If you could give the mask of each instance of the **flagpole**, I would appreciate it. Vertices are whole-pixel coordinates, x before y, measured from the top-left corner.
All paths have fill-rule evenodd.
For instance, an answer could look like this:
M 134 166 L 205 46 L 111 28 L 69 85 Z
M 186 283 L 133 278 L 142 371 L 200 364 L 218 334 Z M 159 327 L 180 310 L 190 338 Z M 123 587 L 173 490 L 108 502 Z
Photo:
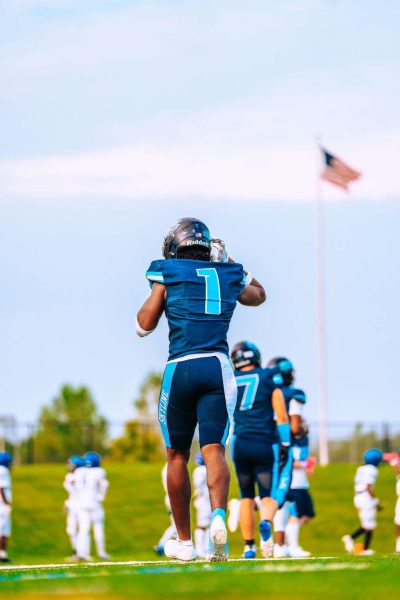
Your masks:
M 319 462 L 321 466 L 325 466 L 329 464 L 328 430 L 328 402 L 326 368 L 326 316 L 325 293 L 325 233 L 324 204 L 322 191 L 321 168 L 321 148 L 319 139 L 317 136 L 317 168 L 316 191 L 316 249 L 317 283 L 317 351 L 318 373 L 318 413 L 319 429 L 318 433 L 319 443 Z

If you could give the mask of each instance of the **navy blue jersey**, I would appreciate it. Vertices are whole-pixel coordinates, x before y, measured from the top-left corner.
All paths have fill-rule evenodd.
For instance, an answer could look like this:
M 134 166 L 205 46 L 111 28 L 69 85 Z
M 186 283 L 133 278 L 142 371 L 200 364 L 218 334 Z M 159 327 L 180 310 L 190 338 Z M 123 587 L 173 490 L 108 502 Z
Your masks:
M 242 265 L 238 263 L 212 263 L 199 260 L 178 259 L 154 260 L 146 274 L 148 281 L 163 283 L 166 288 L 166 301 L 165 310 L 168 321 L 170 348 L 169 360 L 190 354 L 220 352 L 228 355 L 227 333 L 237 300 L 245 285 L 245 276 Z
M 285 399 L 287 412 L 289 413 L 290 403 L 291 400 L 296 400 L 302 404 L 306 404 L 306 396 L 303 390 L 293 387 L 295 386 L 289 385 L 291 386 L 286 386 L 282 387 L 282 391 Z
M 272 394 L 275 389 L 280 387 L 276 369 L 263 368 L 259 367 L 248 371 L 235 371 L 236 382 L 238 387 L 238 395 L 236 407 L 234 415 L 234 433 L 237 437 L 254 438 L 259 438 L 270 443 L 274 443 L 278 442 L 278 437 L 274 411 L 272 405 Z
M 294 437 L 292 440 L 292 444 L 294 456 L 294 459 L 300 461 L 306 461 L 309 456 L 309 435 L 304 435 L 300 437 Z

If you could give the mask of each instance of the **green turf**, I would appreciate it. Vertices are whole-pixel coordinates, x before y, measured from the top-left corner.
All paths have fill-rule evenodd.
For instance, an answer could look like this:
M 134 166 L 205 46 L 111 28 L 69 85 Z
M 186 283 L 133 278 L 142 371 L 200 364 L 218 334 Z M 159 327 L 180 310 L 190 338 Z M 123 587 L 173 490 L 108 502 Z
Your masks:
M 323 559 L 300 561 L 244 561 L 214 565 L 199 563 L 180 565 L 162 563 L 140 566 L 120 566 L 82 567 L 68 569 L 59 567 L 50 570 L 10 571 L 0 571 L 0 594 L 3 598 L 31 600 L 46 597 L 71 597 L 75 600 L 139 598 L 144 600 L 159 599 L 189 599 L 194 600 L 207 598 L 256 599 L 273 598 L 277 600 L 292 598 L 308 600 L 316 598 L 349 600 L 361 598 L 378 600 L 398 597 L 400 582 L 399 559 L 390 557 L 370 558 L 343 558 L 329 560 Z
M 151 560 L 155 558 L 151 549 L 169 522 L 164 507 L 160 473 L 162 465 L 138 465 L 106 465 L 110 483 L 110 487 L 106 503 L 106 529 L 108 550 L 116 560 Z M 58 562 L 70 553 L 65 531 L 65 518 L 63 512 L 64 491 L 62 485 L 65 469 L 61 466 L 36 466 L 16 468 L 13 473 L 14 489 L 13 531 L 10 547 L 10 555 L 16 563 Z M 350 465 L 334 465 L 327 468 L 318 468 L 312 482 L 312 488 L 317 514 L 315 521 L 304 527 L 301 535 L 303 546 L 316 555 L 335 556 L 344 554 L 340 538 L 345 533 L 355 529 L 358 523 L 357 516 L 352 503 L 352 483 L 355 467 Z M 377 551 L 387 554 L 393 552 L 395 539 L 393 516 L 396 497 L 394 471 L 390 467 L 384 466 L 380 469 L 377 491 L 385 510 L 378 515 L 378 528 L 372 545 Z M 237 533 L 231 536 L 230 546 L 231 556 L 239 557 L 242 549 L 241 536 Z M 236 482 L 232 477 L 232 495 L 237 494 Z
M 236 562 L 220 565 L 196 564 L 177 566 L 164 562 L 159 565 L 144 566 L 58 567 L 52 570 L 0 571 L 0 597 L 26 600 L 47 597 L 69 596 L 77 600 L 133 598 L 147 599 L 160 598 L 263 598 L 267 595 L 278 600 L 295 596 L 297 600 L 304 598 L 384 599 L 397 597 L 400 586 L 400 560 L 392 554 L 395 538 L 393 520 L 395 483 L 393 471 L 388 467 L 381 467 L 377 490 L 385 509 L 379 516 L 379 523 L 373 546 L 382 555 L 371 559 L 344 557 L 340 537 L 358 526 L 357 516 L 352 504 L 352 483 L 355 467 L 347 465 L 334 465 L 324 469 L 317 469 L 312 485 L 318 517 L 302 531 L 302 545 L 318 556 L 338 557 L 329 560 Z M 154 560 L 152 548 L 168 523 L 163 502 L 163 494 L 160 477 L 161 465 L 106 465 L 110 482 L 106 506 L 106 529 L 108 550 L 115 560 Z M 16 468 L 13 474 L 14 486 L 13 535 L 9 551 L 15 564 L 60 563 L 69 552 L 68 541 L 64 531 L 65 519 L 62 507 L 65 496 L 62 486 L 65 469 L 61 466 L 37 466 Z M 231 557 L 239 557 L 243 545 L 237 532 L 230 539 Z M 231 495 L 237 495 L 236 483 L 233 477 Z

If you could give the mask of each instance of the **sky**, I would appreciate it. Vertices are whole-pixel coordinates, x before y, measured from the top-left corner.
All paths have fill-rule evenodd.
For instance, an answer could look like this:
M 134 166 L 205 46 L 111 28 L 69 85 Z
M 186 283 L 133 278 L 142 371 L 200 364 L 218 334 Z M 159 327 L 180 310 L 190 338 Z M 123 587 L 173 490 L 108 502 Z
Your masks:
M 331 421 L 400 421 L 397 376 L 399 360 L 400 254 L 397 249 L 400 200 L 398 169 L 400 82 L 400 6 L 397 1 L 319 0 L 176 1 L 73 0 L 0 0 L 0 261 L 1 274 L 0 315 L 0 414 L 12 414 L 22 421 L 32 421 L 64 382 L 89 385 L 104 415 L 118 422 L 132 416 L 132 401 L 147 371 L 162 368 L 167 356 L 167 325 L 144 340 L 134 336 L 134 315 L 149 291 L 143 275 L 152 259 L 160 257 L 162 236 L 179 217 L 193 215 L 207 222 L 213 233 L 223 238 L 232 256 L 241 262 L 267 287 L 268 303 L 257 309 L 237 307 L 228 341 L 249 338 L 259 345 L 266 360 L 277 353 L 289 356 L 295 362 L 298 384 L 309 394 L 308 417 L 317 419 L 315 205 L 320 160 L 316 139 L 363 174 L 348 194 L 323 183 L 326 232 L 326 288 L 329 414 Z

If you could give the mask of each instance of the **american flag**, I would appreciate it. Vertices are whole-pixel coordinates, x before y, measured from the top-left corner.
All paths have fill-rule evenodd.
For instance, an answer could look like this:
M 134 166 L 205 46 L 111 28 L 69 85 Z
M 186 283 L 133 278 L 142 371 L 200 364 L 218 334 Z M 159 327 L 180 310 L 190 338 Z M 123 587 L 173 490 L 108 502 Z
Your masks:
M 347 191 L 349 182 L 357 180 L 361 177 L 361 173 L 353 169 L 335 156 L 328 152 L 324 148 L 320 148 L 323 154 L 324 168 L 321 174 L 321 178 Z

